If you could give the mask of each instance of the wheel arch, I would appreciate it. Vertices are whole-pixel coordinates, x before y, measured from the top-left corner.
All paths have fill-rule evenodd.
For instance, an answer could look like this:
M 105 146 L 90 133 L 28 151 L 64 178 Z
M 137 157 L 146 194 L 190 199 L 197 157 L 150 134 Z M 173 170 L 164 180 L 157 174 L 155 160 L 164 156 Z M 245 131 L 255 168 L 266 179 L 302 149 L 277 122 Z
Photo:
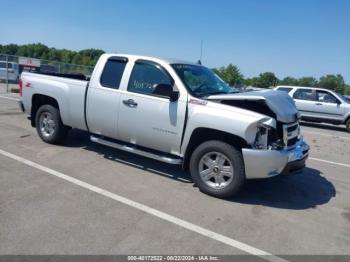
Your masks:
M 345 124 L 346 124 L 348 120 L 349 122 L 350 118 L 350 114 L 349 112 L 345 118 L 344 123 Z
M 193 152 L 198 146 L 204 142 L 211 140 L 215 140 L 225 142 L 235 147 L 240 150 L 245 147 L 249 147 L 245 139 L 236 135 L 215 129 L 199 127 L 195 129 L 192 133 L 188 144 L 186 150 L 183 160 L 183 169 L 188 171 L 189 165 L 189 161 L 191 156 Z
M 50 96 L 45 95 L 41 94 L 33 94 L 32 98 L 31 115 L 31 123 L 32 127 L 36 127 L 35 118 L 37 112 L 39 108 L 43 105 L 50 105 L 60 110 L 59 105 L 56 99 Z

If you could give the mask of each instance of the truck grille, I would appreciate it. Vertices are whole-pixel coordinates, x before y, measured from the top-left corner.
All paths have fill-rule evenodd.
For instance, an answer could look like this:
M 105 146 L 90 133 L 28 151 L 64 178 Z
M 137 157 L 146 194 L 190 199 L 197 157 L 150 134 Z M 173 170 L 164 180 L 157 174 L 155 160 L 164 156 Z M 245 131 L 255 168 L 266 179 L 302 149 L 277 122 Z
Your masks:
M 293 122 L 295 123 L 285 124 L 283 126 L 283 137 L 284 145 L 287 147 L 291 147 L 295 145 L 297 143 L 300 132 L 300 127 L 298 122 Z

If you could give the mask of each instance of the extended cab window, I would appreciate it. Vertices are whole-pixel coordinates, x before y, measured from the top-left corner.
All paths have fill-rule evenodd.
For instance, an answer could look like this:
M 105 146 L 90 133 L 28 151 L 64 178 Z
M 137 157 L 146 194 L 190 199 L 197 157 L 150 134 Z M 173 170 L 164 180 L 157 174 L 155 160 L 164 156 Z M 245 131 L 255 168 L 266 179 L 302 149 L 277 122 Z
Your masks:
M 128 87 L 128 91 L 137 93 L 153 95 L 156 88 L 154 87 L 158 84 L 173 85 L 172 80 L 166 72 L 159 65 L 149 62 L 136 62 L 133 69 L 129 82 Z
M 328 92 L 326 91 L 316 91 L 317 97 L 317 101 L 321 102 L 330 103 L 339 103 L 338 99 L 334 96 Z
M 102 73 L 100 81 L 102 86 L 110 88 L 117 89 L 119 88 L 122 76 L 126 65 L 126 61 L 122 60 L 117 60 L 111 59 L 106 62 L 106 63 Z
M 304 100 L 313 101 L 315 100 L 314 95 L 314 93 L 312 89 L 299 89 L 296 91 L 295 92 L 293 96 L 294 99 Z

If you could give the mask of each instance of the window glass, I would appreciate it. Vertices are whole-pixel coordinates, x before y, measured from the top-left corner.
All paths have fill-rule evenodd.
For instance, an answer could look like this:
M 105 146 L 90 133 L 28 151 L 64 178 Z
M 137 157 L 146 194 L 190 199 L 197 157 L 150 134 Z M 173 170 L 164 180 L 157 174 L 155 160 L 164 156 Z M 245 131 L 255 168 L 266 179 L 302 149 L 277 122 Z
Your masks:
M 337 98 L 333 96 L 333 95 L 326 91 L 318 91 L 316 92 L 317 94 L 317 100 L 321 102 L 330 103 L 336 103 L 338 102 Z
M 216 94 L 225 94 L 237 92 L 236 88 L 233 88 L 228 85 L 218 76 L 212 72 L 213 71 L 201 65 L 179 64 L 173 64 L 172 66 L 187 88 L 194 96 L 198 97 L 202 97 L 211 95 Z
M 0 68 L 6 68 L 6 62 L 0 62 Z M 7 68 L 12 68 L 12 63 L 7 63 Z
M 276 90 L 280 91 L 283 91 L 289 93 L 292 89 L 293 88 L 281 87 Z
M 129 82 L 128 91 L 137 93 L 148 94 L 153 94 L 155 89 L 155 85 L 158 84 L 172 85 L 172 82 L 170 78 L 161 68 L 161 67 L 155 64 L 151 63 L 140 62 L 136 62 L 133 69 Z
M 116 60 L 108 60 L 106 64 L 102 73 L 100 83 L 105 87 L 113 88 L 114 89 L 118 89 L 120 84 L 121 79 L 126 65 L 126 61 Z
M 313 90 L 311 89 L 299 89 L 294 93 L 293 98 L 303 100 L 315 101 L 314 100 Z

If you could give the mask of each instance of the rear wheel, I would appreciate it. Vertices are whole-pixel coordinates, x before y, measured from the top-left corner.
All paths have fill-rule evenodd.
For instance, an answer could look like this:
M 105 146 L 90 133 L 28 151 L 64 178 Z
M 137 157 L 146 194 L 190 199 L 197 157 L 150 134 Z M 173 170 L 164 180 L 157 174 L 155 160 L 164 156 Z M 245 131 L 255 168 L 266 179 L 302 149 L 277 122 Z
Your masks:
M 224 198 L 232 196 L 238 193 L 243 187 L 245 179 L 245 175 L 243 159 L 241 152 L 229 144 L 219 141 L 212 140 L 205 142 L 196 148 L 193 153 L 190 160 L 190 172 L 193 180 L 202 192 L 217 197 Z
M 347 132 L 350 132 L 350 117 L 346 122 L 346 128 Z
M 67 133 L 68 129 L 62 122 L 59 111 L 57 108 L 51 105 L 42 105 L 38 110 L 36 114 L 35 123 L 36 121 L 36 127 L 38 134 L 43 141 L 47 143 L 53 144 L 57 144 L 62 143 Z

